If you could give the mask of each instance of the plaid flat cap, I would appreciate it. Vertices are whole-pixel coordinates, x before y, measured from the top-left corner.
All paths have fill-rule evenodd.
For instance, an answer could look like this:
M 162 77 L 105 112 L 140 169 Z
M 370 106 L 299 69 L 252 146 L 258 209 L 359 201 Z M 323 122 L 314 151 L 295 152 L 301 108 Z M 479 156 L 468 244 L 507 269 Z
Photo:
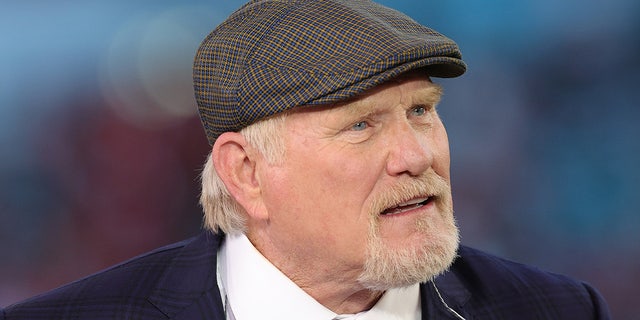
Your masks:
M 208 140 L 212 145 L 220 134 L 230 131 L 237 131 L 257 121 L 298 106 L 329 104 L 350 98 L 409 70 L 423 68 L 430 77 L 455 77 L 464 73 L 466 68 L 457 45 L 441 34 L 416 22 L 400 12 L 369 1 L 361 0 L 255 0 L 244 5 L 230 16 L 204 39 L 196 54 L 193 71 L 194 87 L 200 115 Z

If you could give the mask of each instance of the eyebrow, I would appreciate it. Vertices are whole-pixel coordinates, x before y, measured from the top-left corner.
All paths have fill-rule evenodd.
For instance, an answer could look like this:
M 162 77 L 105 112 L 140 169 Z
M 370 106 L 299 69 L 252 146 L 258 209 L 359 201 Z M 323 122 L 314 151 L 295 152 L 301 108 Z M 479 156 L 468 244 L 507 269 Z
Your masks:
M 429 87 L 417 90 L 412 97 L 413 105 L 427 105 L 434 106 L 439 103 L 443 93 L 443 89 L 440 85 L 436 84 L 429 85 Z
M 433 83 L 428 87 L 419 89 L 411 93 L 411 106 L 434 106 L 438 104 L 443 93 L 443 89 L 440 85 Z M 349 117 L 365 117 L 376 113 L 376 109 L 371 106 L 371 102 L 366 100 L 366 98 L 363 100 L 356 100 L 339 104 L 335 106 L 347 107 L 342 109 L 344 109 Z

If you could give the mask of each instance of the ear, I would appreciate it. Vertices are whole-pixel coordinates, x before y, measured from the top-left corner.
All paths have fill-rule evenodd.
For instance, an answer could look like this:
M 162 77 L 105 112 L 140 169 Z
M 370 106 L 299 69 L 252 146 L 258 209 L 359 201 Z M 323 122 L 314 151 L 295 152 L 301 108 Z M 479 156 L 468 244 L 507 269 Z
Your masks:
M 226 132 L 219 136 L 215 141 L 212 152 L 212 160 L 217 173 L 231 195 L 247 213 L 249 219 L 267 219 L 268 215 L 261 200 L 261 193 L 260 184 L 257 178 L 256 169 L 256 161 L 261 161 L 261 155 L 247 143 L 246 139 L 241 134 L 234 132 Z

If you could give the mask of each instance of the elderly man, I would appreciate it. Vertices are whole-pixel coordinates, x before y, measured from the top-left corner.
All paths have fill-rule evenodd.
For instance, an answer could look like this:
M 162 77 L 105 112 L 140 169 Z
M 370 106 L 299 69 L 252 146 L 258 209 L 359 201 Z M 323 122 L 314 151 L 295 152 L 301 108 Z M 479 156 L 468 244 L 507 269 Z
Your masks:
M 447 133 L 435 109 L 443 90 L 430 77 L 457 77 L 466 70 L 455 42 L 391 9 L 366 1 L 347 0 L 251 1 L 234 13 L 204 40 L 194 62 L 194 83 L 201 119 L 213 149 L 202 173 L 202 197 L 207 231 L 196 238 L 155 251 L 69 285 L 5 309 L 0 318 L 5 319 L 492 319 L 608 319 L 607 307 L 597 292 L 587 284 L 517 264 L 459 245 L 452 207 Z

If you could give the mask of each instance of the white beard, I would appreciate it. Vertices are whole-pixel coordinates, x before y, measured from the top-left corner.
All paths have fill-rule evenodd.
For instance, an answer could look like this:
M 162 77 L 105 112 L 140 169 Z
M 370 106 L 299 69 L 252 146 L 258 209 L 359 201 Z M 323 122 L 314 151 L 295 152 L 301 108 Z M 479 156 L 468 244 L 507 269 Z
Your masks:
M 391 288 L 408 286 L 413 284 L 430 280 L 448 269 L 456 256 L 459 240 L 459 233 L 453 214 L 450 186 L 445 180 L 433 173 L 408 186 L 403 186 L 387 193 L 372 210 L 372 220 L 370 225 L 367 254 L 364 264 L 363 270 L 358 279 L 359 283 L 369 290 L 383 291 Z M 431 217 L 425 217 L 416 222 L 415 231 L 419 236 L 416 242 L 401 248 L 393 248 L 386 244 L 380 234 L 378 223 L 379 213 L 395 201 L 402 194 L 423 194 L 426 192 L 437 195 L 435 204 L 441 214 L 441 221 L 434 222 Z

